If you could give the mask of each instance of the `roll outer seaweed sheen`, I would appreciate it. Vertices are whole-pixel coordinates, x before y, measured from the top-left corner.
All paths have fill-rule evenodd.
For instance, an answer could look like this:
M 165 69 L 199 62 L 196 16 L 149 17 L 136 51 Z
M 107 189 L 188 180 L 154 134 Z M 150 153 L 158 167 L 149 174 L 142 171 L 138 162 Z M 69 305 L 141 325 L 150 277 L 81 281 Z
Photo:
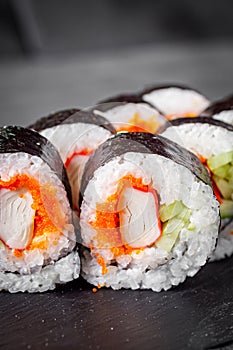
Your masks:
M 115 129 L 108 120 L 101 116 L 97 116 L 91 112 L 85 111 L 81 111 L 77 109 L 71 109 L 54 113 L 46 117 L 42 118 L 35 123 L 29 126 L 31 128 L 39 132 L 56 146 L 65 165 L 72 191 L 73 207 L 79 213 L 78 201 L 79 202 L 80 183 L 84 166 L 90 155 L 99 145 L 115 133 Z
M 82 199 L 80 197 L 80 223 L 83 248 L 82 257 L 82 276 L 89 282 L 97 286 L 106 286 L 115 289 L 125 288 L 138 289 L 151 289 L 155 291 L 165 290 L 184 281 L 186 277 L 195 275 L 211 254 L 215 246 L 219 227 L 219 206 L 211 186 L 211 182 L 207 171 L 196 156 L 169 140 L 160 136 L 147 133 L 119 133 L 100 146 L 91 156 L 86 164 L 81 186 Z
M 220 204 L 221 222 L 221 228 L 217 246 L 212 256 L 212 260 L 220 259 L 232 255 L 233 251 L 233 126 L 216 119 L 205 117 L 191 118 L 186 118 L 174 120 L 167 125 L 162 135 L 176 142 L 196 154 L 208 170 L 211 177 L 214 191 Z
M 160 85 L 158 84 L 145 89 L 138 93 L 132 94 L 124 94 L 113 97 L 111 97 L 100 102 L 106 104 L 116 102 L 126 103 L 145 106 L 147 104 L 148 108 L 153 108 L 157 111 L 156 114 L 156 121 L 163 125 L 163 117 L 169 120 L 177 118 L 186 117 L 193 117 L 197 116 L 204 110 L 209 106 L 209 100 L 202 94 L 198 91 L 194 89 L 184 85 L 178 84 L 168 84 Z M 143 119 L 145 119 L 145 111 Z
M 204 110 L 201 114 L 201 116 L 206 117 L 210 117 L 230 124 L 233 125 L 233 95 L 231 95 L 227 97 L 212 103 L 211 103 L 209 107 Z
M 22 127 L 14 126 L 0 127 L 0 212 L 1 216 L 0 227 L 0 290 L 7 290 L 13 293 L 21 291 L 36 292 L 42 292 L 50 289 L 54 289 L 57 283 L 65 283 L 79 277 L 80 261 L 76 246 L 76 239 L 72 220 L 71 199 L 71 191 L 65 169 L 59 154 L 53 145 L 45 138 L 36 132 Z

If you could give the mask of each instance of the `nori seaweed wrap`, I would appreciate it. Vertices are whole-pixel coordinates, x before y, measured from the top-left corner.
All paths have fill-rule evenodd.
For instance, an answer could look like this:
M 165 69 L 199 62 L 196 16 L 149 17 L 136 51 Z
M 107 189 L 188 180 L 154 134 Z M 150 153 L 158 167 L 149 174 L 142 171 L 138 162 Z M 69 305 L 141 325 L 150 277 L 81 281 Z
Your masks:
M 119 133 L 102 144 L 90 157 L 85 167 L 81 186 L 82 198 L 80 198 L 80 223 L 83 248 L 82 253 L 82 276 L 89 282 L 97 286 L 110 286 L 114 289 L 124 288 L 139 289 L 151 289 L 155 291 L 165 290 L 184 281 L 187 276 L 193 276 L 206 261 L 211 254 L 215 246 L 219 227 L 219 207 L 211 186 L 211 182 L 207 171 L 196 156 L 178 145 L 160 136 L 147 133 Z M 205 214 L 205 222 L 199 219 Z
M 233 125 L 233 95 L 231 95 L 219 100 L 218 100 L 210 104 L 210 106 L 204 110 L 201 114 L 201 116 L 211 117 L 211 118 L 223 121 L 232 125 Z
M 65 283 L 79 277 L 80 263 L 76 246 L 76 238 L 73 225 L 71 205 L 71 191 L 66 172 L 59 154 L 55 147 L 44 137 L 32 130 L 17 126 L 7 126 L 0 128 L 0 209 L 1 216 L 0 227 L 0 289 L 12 292 L 24 291 L 33 292 L 40 292 L 50 289 L 54 289 L 57 283 Z
M 211 177 L 212 182 L 215 194 L 218 199 L 220 205 L 221 221 L 221 229 L 216 250 L 213 255 L 212 259 L 220 259 L 232 255 L 233 251 L 233 170 L 233 126 L 217 119 L 206 117 L 199 117 L 195 118 L 181 118 L 172 121 L 165 126 L 162 135 L 176 142 L 196 154 L 200 160 L 207 168 Z

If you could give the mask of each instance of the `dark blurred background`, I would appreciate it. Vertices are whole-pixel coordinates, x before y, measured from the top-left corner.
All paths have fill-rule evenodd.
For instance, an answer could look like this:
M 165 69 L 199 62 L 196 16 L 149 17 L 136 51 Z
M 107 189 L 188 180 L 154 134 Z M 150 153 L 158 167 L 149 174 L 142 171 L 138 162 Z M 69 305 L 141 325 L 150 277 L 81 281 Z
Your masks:
M 233 0 L 204 0 L 200 1 L 186 0 L 102 0 L 87 0 L 83 1 L 77 0 L 0 0 L 0 7 L 0 58 L 5 58 L 12 55 L 23 56 L 32 54 L 37 55 L 49 55 L 73 54 L 101 50 L 114 49 L 148 43 L 155 44 L 170 42 L 229 39 L 233 41 Z
M 77 105 L 83 107 L 93 104 L 107 96 L 121 92 L 137 90 L 148 84 L 174 81 L 187 84 L 201 90 L 212 99 L 231 93 L 233 89 L 233 73 L 232 69 L 233 55 L 233 0 L 204 0 L 200 1 L 188 0 L 97 0 L 0 0 L 0 89 L 1 123 L 17 123 L 26 124 L 37 117 L 53 110 Z

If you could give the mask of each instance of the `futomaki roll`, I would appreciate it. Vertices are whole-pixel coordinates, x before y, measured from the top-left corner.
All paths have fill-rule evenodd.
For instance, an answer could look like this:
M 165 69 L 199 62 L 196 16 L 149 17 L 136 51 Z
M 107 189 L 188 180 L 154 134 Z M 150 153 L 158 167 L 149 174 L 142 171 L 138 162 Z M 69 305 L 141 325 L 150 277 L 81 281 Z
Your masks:
M 169 120 L 182 117 L 194 117 L 199 115 L 209 104 L 209 100 L 203 95 L 197 91 L 185 86 L 179 85 L 166 85 L 160 86 L 158 85 L 145 90 L 141 94 L 141 99 L 146 102 L 149 103 L 159 109 L 166 117 Z
M 90 112 L 88 112 L 71 109 L 57 112 L 41 119 L 34 124 L 30 125 L 31 128 L 39 132 L 56 146 L 65 165 L 72 191 L 73 205 L 73 209 L 79 210 L 78 204 L 79 200 L 80 183 L 84 166 L 90 155 L 99 145 L 115 133 L 115 130 L 108 120 L 100 116 L 97 116 Z
M 210 106 L 201 113 L 201 116 L 205 116 L 214 118 L 230 124 L 233 125 L 233 95 L 232 95 L 217 101 L 210 104 Z
M 117 132 L 123 131 L 134 132 L 145 132 L 156 133 L 161 126 L 165 124 L 166 118 L 155 108 L 145 103 L 128 102 L 108 102 L 98 105 L 93 108 L 93 112 L 97 115 L 103 116 L 111 122 L 115 128 Z
M 196 156 L 169 140 L 160 136 L 147 133 L 119 133 L 100 146 L 91 156 L 86 164 L 81 186 L 82 194 L 80 220 L 82 242 L 83 246 L 82 259 L 82 275 L 89 282 L 97 286 L 105 286 L 114 288 L 149 289 L 156 291 L 166 290 L 184 281 L 186 277 L 195 275 L 211 254 L 215 246 L 219 225 L 219 205 L 213 193 L 207 170 L 199 161 Z
M 141 97 L 139 93 L 130 93 L 132 94 L 127 93 L 123 93 L 121 94 L 115 95 L 104 99 L 98 102 L 101 104 L 106 103 L 118 102 L 125 103 L 141 103 L 142 101 Z
M 189 118 L 174 120 L 167 124 L 167 128 L 162 135 L 178 143 L 197 155 L 201 161 L 207 168 L 211 177 L 215 194 L 219 201 L 220 205 L 220 210 L 222 221 L 221 226 L 221 230 L 217 246 L 212 259 L 220 259 L 232 255 L 233 251 L 233 126 L 211 118 L 203 117 L 189 119 Z
M 76 239 L 72 220 L 71 199 L 71 192 L 64 166 L 56 149 L 48 140 L 32 130 L 14 126 L 0 128 L 0 250 L 0 290 L 8 290 L 12 292 L 26 291 L 31 292 L 40 292 L 50 289 L 54 289 L 56 284 L 70 281 L 79 276 L 80 262 L 76 246 Z

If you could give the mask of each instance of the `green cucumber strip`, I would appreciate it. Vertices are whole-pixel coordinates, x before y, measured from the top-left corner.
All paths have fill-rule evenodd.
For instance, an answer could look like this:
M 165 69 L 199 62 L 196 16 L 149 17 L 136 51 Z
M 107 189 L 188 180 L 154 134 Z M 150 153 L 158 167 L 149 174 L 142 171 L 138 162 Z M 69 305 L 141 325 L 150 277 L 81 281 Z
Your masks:
M 165 205 L 161 206 L 159 211 L 160 219 L 163 223 L 162 228 L 162 235 L 155 245 L 160 248 L 168 252 L 170 252 L 175 244 L 177 240 L 182 229 L 186 226 L 190 230 L 195 230 L 195 225 L 190 225 L 190 220 L 191 210 L 184 205 L 181 201 L 176 201 L 171 204 L 167 206 Z
M 232 164 L 228 163 L 213 170 L 213 174 L 217 175 L 219 177 L 224 178 L 228 178 L 229 171 L 231 167 L 231 165 Z
M 229 170 L 228 170 L 226 178 L 230 181 L 229 182 L 232 186 L 233 188 L 233 164 L 232 164 Z
M 166 205 L 162 205 L 159 210 L 159 216 L 161 221 L 164 222 L 172 218 L 181 213 L 184 208 L 184 206 L 181 201 L 174 201 L 174 202 L 167 206 Z
M 176 242 L 180 232 L 180 229 L 176 229 L 176 230 L 168 234 L 162 235 L 160 239 L 156 242 L 156 245 L 157 247 L 166 251 L 169 253 L 172 249 Z
M 233 216 L 233 201 L 231 200 L 222 200 L 222 202 L 220 206 L 220 210 L 221 218 L 228 218 Z
M 181 219 L 184 223 L 188 223 L 190 218 L 191 212 L 191 210 L 184 206 L 184 207 L 183 211 L 179 214 L 178 214 L 176 218 Z
M 163 225 L 162 234 L 164 235 L 169 234 L 175 231 L 176 230 L 182 230 L 180 229 L 184 226 L 184 222 L 180 219 L 174 218 L 168 221 L 164 224 Z
M 225 199 L 230 199 L 233 191 L 232 187 L 229 182 L 223 179 L 216 176 L 213 176 L 213 179 L 217 186 L 220 192 L 224 198 Z
M 196 225 L 194 223 L 190 223 L 187 228 L 189 231 L 192 231 L 196 229 Z
M 207 164 L 212 171 L 217 168 L 231 162 L 233 162 L 233 151 L 229 151 L 215 156 L 214 155 L 210 157 L 207 161 Z

